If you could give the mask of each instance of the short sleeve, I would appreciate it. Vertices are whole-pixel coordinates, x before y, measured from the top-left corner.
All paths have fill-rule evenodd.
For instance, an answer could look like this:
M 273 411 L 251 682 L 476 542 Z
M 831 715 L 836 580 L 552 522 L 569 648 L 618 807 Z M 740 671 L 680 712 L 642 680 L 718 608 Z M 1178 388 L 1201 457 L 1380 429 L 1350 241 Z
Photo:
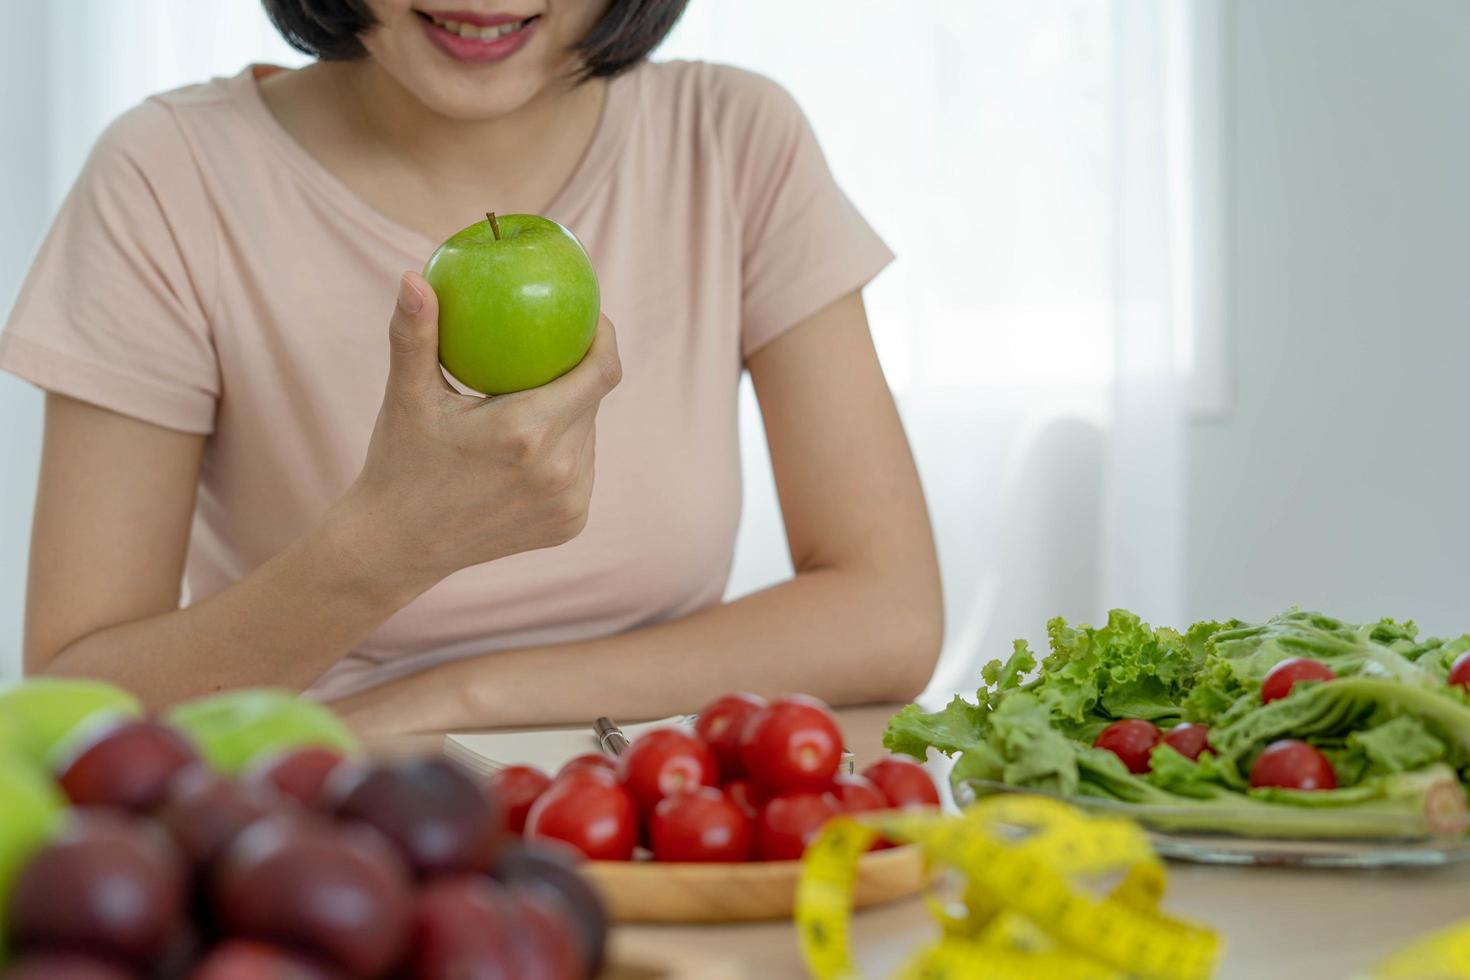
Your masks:
M 165 427 L 195 433 L 211 433 L 220 386 L 219 371 L 209 325 L 207 292 L 213 289 L 217 257 L 214 222 L 197 165 L 168 107 L 147 101 L 116 120 L 100 138 L 52 226 L 23 285 L 0 340 L 0 367 L 42 388 Z
M 891 252 L 837 185 L 809 124 L 793 98 L 777 84 L 761 76 L 732 68 L 716 68 L 714 81 L 720 143 L 733 179 L 733 197 L 742 225 L 742 353 L 746 357 L 839 298 L 862 288 L 894 258 Z

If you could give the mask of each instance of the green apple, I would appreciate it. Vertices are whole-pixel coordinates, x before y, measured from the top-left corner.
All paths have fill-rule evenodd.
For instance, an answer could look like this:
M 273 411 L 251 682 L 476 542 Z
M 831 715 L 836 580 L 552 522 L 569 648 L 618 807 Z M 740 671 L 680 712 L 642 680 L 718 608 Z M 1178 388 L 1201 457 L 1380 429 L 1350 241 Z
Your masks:
M 283 691 L 264 688 L 231 691 L 180 704 L 169 711 L 165 720 L 193 742 L 203 758 L 216 770 L 230 776 L 242 772 L 257 756 L 309 745 L 327 747 L 345 754 L 354 754 L 359 747 L 356 738 L 340 718 L 328 707 Z
M 41 677 L 20 682 L 0 692 L 0 715 L 8 732 L 0 734 L 0 741 L 14 740 L 22 752 L 37 763 L 45 764 L 56 746 L 78 729 L 99 719 L 119 716 L 140 717 L 143 713 L 141 704 L 132 694 L 111 684 L 93 680 Z
M 23 757 L 0 755 L 0 834 L 0 961 L 3 961 L 7 901 L 15 877 L 35 850 L 49 837 L 64 813 L 64 801 L 52 781 L 33 763 Z
M 439 301 L 439 354 L 442 365 L 465 386 L 483 394 L 502 394 L 540 386 L 564 374 L 579 363 L 592 343 L 600 310 L 600 292 L 596 274 L 582 244 L 562 225 L 541 216 L 514 213 L 497 218 L 493 214 L 453 235 L 433 253 L 423 272 Z

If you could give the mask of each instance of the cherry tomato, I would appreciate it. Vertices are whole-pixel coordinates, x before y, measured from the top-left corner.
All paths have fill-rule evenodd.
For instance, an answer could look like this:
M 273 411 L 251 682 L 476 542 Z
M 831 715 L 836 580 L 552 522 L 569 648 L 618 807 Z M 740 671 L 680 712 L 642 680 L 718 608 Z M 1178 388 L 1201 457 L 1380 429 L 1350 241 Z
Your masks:
M 711 748 L 717 761 L 722 780 L 729 780 L 744 774 L 739 752 L 740 739 L 746 722 L 767 705 L 767 701 L 757 695 L 746 693 L 731 693 L 718 698 L 706 705 L 699 713 L 695 731 Z
M 1282 739 L 1267 746 L 1253 764 L 1250 775 L 1250 786 L 1255 787 L 1277 787 L 1302 790 L 1336 789 L 1337 781 L 1329 760 L 1317 749 L 1300 740 Z
M 518 835 L 523 832 L 529 810 L 539 796 L 545 791 L 552 781 L 546 774 L 533 767 L 521 765 L 504 767 L 489 778 L 487 785 L 488 791 L 498 803 L 503 814 L 506 828 L 509 833 Z
M 892 757 L 888 757 L 872 763 L 863 771 L 863 775 L 872 782 L 892 807 L 939 806 L 940 802 L 938 792 L 928 772 L 916 762 Z
M 1450 685 L 1460 685 L 1466 688 L 1467 692 L 1470 692 L 1470 650 L 1459 656 L 1452 664 L 1447 680 Z
M 725 783 L 722 788 L 727 797 L 748 817 L 753 819 L 757 816 L 760 806 L 764 801 L 764 797 L 750 780 L 745 778 L 738 778 Z
M 816 837 L 822 826 L 827 820 L 842 813 L 842 805 L 834 794 L 829 792 L 798 791 L 773 797 L 761 809 L 756 821 L 755 834 L 757 859 L 765 861 L 792 860 L 800 858 L 806 846 Z
M 674 728 L 660 728 L 645 733 L 632 743 L 618 759 L 618 777 L 633 797 L 643 815 L 648 816 L 662 798 L 702 786 L 718 785 L 718 771 L 714 756 L 709 747 L 698 737 Z
M 1150 771 L 1150 751 L 1162 738 L 1159 729 L 1149 721 L 1138 719 L 1127 719 L 1113 722 L 1100 733 L 1093 743 L 1095 747 L 1106 749 L 1114 753 L 1132 773 L 1138 774 Z
M 829 785 L 840 764 L 842 751 L 842 735 L 826 706 L 816 699 L 801 694 L 774 700 L 748 720 L 741 737 L 740 754 L 746 773 L 767 792 L 822 789 Z
M 655 861 L 736 862 L 749 860 L 752 854 L 753 832 L 752 822 L 735 803 L 715 787 L 699 787 L 693 790 L 664 798 L 655 806 L 650 829 L 651 850 Z
M 852 813 L 885 809 L 890 806 L 888 799 L 872 780 L 865 776 L 842 773 L 834 779 L 834 792 L 845 813 Z
M 1299 680 L 1320 681 L 1329 681 L 1337 677 L 1331 668 L 1319 661 L 1308 658 L 1289 658 L 1278 663 L 1268 672 L 1263 681 L 1261 692 L 1262 703 L 1268 703 L 1286 697 Z
M 570 772 L 585 769 L 602 769 L 616 773 L 617 763 L 609 757 L 595 753 L 588 753 L 574 757 L 563 764 L 556 774 L 557 778 Z
M 1209 748 L 1209 727 L 1188 722 L 1184 722 L 1175 726 L 1162 736 L 1162 741 L 1183 756 L 1196 761 L 1202 753 Z
M 596 767 L 569 773 L 556 779 L 531 806 L 523 832 L 527 839 L 548 839 L 561 841 L 572 846 L 590 860 L 630 860 L 638 838 L 639 828 L 636 806 L 631 796 L 610 772 Z

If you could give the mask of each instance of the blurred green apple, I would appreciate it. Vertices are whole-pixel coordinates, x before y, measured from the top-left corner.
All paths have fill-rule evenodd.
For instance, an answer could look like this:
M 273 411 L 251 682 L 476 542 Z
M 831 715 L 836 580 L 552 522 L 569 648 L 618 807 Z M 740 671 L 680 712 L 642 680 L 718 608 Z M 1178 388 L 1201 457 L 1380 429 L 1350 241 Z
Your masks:
M 0 717 L 5 720 L 0 726 L 0 742 L 9 742 L 38 764 L 46 764 L 55 747 L 83 725 L 104 718 L 142 716 L 142 706 L 134 695 L 116 686 L 95 680 L 40 677 L 19 682 L 0 692 Z
M 304 746 L 320 746 L 355 755 L 359 744 L 349 728 L 331 709 L 319 703 L 296 696 L 287 691 L 265 688 L 252 688 L 224 692 L 177 705 L 168 712 L 165 720 L 191 740 L 207 763 L 218 772 L 234 776 L 265 755 Z
M 49 836 L 62 817 L 64 800 L 52 781 L 30 761 L 17 756 L 0 756 L 0 834 L 0 963 L 4 958 L 5 918 L 6 904 L 14 878 L 31 856 Z
M 430 258 L 423 272 L 439 299 L 439 358 L 448 372 L 467 387 L 484 394 L 502 394 L 540 386 L 564 374 L 580 362 L 592 343 L 600 310 L 599 284 L 584 247 L 566 228 L 547 218 L 528 214 L 487 215 L 487 220 L 467 227 L 444 242 Z

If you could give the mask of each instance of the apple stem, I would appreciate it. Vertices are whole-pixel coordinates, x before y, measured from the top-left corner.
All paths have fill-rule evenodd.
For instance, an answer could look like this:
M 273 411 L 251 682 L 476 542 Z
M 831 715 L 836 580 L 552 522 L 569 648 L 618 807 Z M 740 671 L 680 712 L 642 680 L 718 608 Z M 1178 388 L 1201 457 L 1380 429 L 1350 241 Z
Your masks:
M 501 230 L 494 212 L 486 212 L 486 216 L 496 241 L 501 240 Z

